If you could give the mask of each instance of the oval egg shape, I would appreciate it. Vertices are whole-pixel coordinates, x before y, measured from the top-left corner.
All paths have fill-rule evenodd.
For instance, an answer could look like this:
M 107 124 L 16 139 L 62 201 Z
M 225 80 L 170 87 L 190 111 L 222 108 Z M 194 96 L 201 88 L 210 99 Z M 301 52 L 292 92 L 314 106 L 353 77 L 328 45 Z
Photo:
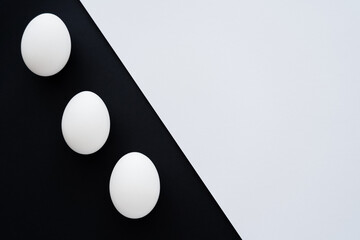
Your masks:
M 39 15 L 30 21 L 24 31 L 21 41 L 21 54 L 26 66 L 34 73 L 40 76 L 50 76 L 60 72 L 66 64 L 69 58 L 71 50 L 71 41 L 69 32 L 63 21 L 55 15 L 50 13 L 45 13 Z
M 158 173 L 154 164 L 148 157 L 143 154 L 136 152 L 132 152 L 123 156 L 116 164 L 111 174 L 109 187 L 111 199 L 115 207 L 123 216 L 134 219 L 141 218 L 150 213 L 155 206 L 158 200 L 160 192 L 160 181 Z
M 77 153 L 86 155 L 91 154 L 99 150 L 105 143 L 109 135 L 110 129 L 110 118 L 108 110 L 102 99 L 94 93 L 89 91 L 84 91 L 75 95 L 68 103 L 63 113 L 61 127 L 63 136 L 68 146 Z

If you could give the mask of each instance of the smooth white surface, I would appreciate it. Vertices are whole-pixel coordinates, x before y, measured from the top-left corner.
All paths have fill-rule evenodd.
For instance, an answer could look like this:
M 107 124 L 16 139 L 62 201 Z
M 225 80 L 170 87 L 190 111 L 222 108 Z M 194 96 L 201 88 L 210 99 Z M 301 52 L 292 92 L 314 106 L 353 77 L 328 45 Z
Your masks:
M 91 154 L 99 150 L 105 143 L 108 137 L 110 130 L 110 117 L 106 105 L 99 96 L 92 92 L 88 91 L 84 91 L 77 94 L 70 100 L 65 109 L 62 118 L 61 126 L 64 139 L 71 149 L 80 154 Z
M 69 58 L 71 49 L 71 42 L 70 35 L 66 26 L 62 20 L 54 14 L 46 13 L 39 15 L 29 22 L 23 34 L 21 42 L 21 53 L 26 66 L 34 73 L 40 76 L 50 76 L 59 72 L 66 64 Z
M 155 206 L 158 200 L 160 192 L 160 182 L 158 173 L 152 161 L 146 155 L 136 152 L 132 152 L 123 156 L 116 164 L 112 172 L 110 179 L 109 188 L 111 199 L 115 207 L 123 216 L 134 219 L 141 218 L 150 213 Z
M 328 1 L 323 0 L 299 1 L 266 0 L 246 1 L 230 0 L 216 1 L 198 0 L 170 1 L 143 1 L 81 0 L 86 8 L 129 71 L 156 111 L 243 239 L 250 240 L 272 239 L 276 240 L 319 239 L 335 240 L 342 239 L 360 239 L 360 68 L 360 0 Z

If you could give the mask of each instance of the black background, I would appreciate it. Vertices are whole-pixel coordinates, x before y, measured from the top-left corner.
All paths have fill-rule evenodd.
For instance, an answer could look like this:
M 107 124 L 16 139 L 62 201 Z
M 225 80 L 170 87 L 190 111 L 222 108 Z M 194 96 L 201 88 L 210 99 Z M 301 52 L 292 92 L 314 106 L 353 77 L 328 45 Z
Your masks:
M 111 238 L 124 239 L 240 239 L 236 232 L 192 167 L 103 36 L 80 3 L 74 0 L 58 1 L 8 1 L 0 1 L 0 145 L 0 239 L 107 239 Z M 153 211 L 146 217 L 136 220 L 127 219 L 117 212 L 113 206 L 109 195 L 108 188 L 111 171 L 120 157 L 131 151 L 137 151 L 145 154 L 153 161 L 159 173 L 161 184 L 159 201 Z M 45 78 L 37 76 L 27 69 L 21 57 L 20 46 L 22 34 L 27 24 L 36 16 L 46 11 L 58 15 L 68 27 L 72 42 L 72 50 L 70 58 L 64 69 L 54 76 Z M 86 156 L 75 153 L 66 145 L 61 132 L 61 121 L 63 110 L 70 99 L 79 92 L 85 90 L 92 91 L 99 95 L 108 107 L 111 121 L 110 135 L 104 147 L 94 154 Z M 125 34 L 120 28 L 118 34 Z

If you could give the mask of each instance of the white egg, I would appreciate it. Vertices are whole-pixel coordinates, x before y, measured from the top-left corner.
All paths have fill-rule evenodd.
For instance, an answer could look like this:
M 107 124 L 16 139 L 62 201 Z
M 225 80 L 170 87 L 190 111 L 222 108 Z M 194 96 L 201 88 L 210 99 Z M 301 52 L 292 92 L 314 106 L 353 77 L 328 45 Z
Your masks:
M 90 154 L 99 150 L 105 143 L 108 137 L 110 129 L 110 119 L 107 107 L 100 97 L 94 93 L 89 91 L 84 91 L 77 94 L 70 100 L 65 109 L 62 118 L 61 127 L 63 136 L 67 144 L 71 149 L 80 154 Z
M 135 219 L 143 217 L 150 213 L 155 206 L 158 200 L 160 192 L 160 181 L 158 173 L 152 161 L 146 156 L 137 152 L 131 152 L 122 157 L 117 163 L 114 168 L 111 175 L 109 187 L 111 199 L 116 209 L 124 216 L 130 218 Z
M 41 76 L 50 76 L 59 72 L 66 64 L 69 58 L 71 50 L 71 42 L 70 35 L 66 26 L 62 20 L 54 14 L 45 13 L 39 15 L 30 21 L 23 34 L 21 42 L 21 51 L 22 57 L 27 67 L 34 73 Z

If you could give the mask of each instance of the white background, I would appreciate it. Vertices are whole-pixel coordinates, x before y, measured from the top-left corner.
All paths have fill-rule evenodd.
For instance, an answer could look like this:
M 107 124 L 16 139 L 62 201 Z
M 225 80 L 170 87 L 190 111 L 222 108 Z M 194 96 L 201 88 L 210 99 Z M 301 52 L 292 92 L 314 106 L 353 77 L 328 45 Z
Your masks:
M 360 239 L 360 32 L 360 1 L 356 0 L 295 0 L 216 1 L 204 0 L 163 1 L 159 0 L 146 1 L 82 0 L 84 5 L 192 164 L 238 232 L 245 239 L 255 240 L 270 239 L 280 240 L 313 239 Z

